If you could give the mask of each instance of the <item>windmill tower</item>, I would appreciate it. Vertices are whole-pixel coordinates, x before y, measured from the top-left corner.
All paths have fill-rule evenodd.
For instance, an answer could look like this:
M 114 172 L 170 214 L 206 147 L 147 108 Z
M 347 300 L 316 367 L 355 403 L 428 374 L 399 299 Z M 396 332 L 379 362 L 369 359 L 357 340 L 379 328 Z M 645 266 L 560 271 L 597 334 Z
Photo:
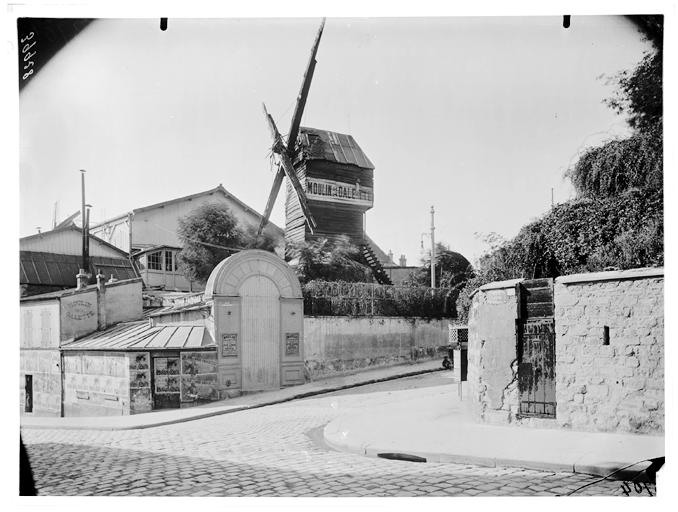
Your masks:
M 352 136 L 321 129 L 301 127 L 301 120 L 316 63 L 316 56 L 325 21 L 324 18 L 315 39 L 294 112 L 287 141 L 283 140 L 272 117 L 264 107 L 264 111 L 273 140 L 272 151 L 278 156 L 279 164 L 259 229 L 259 235 L 267 223 L 284 178 L 287 177 L 285 237 L 286 242 L 301 242 L 321 238 L 331 238 L 345 235 L 360 248 L 363 262 L 370 267 L 376 280 L 383 284 L 391 284 L 389 277 L 373 251 L 365 232 L 365 212 L 373 206 L 373 164 L 358 145 Z

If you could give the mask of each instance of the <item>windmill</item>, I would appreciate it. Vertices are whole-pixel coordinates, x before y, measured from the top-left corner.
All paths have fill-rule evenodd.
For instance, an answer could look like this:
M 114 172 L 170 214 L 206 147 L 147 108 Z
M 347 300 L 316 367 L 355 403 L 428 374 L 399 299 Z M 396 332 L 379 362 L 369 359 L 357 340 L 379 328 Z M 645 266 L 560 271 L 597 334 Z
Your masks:
M 274 142 L 272 149 L 275 154 L 279 156 L 280 161 L 258 231 L 257 236 L 261 236 L 261 233 L 268 221 L 285 175 L 290 180 L 302 209 L 303 214 L 311 231 L 317 226 L 309 209 L 304 191 L 294 169 L 293 163 L 295 144 L 298 135 L 302 117 L 316 64 L 316 56 L 325 23 L 325 18 L 323 18 L 315 39 L 307 67 L 304 75 L 292 118 L 286 146 L 279 132 L 272 117 L 267 111 L 264 103 L 263 108 Z
M 299 242 L 315 238 L 331 238 L 345 235 L 360 248 L 363 263 L 370 267 L 376 280 L 383 284 L 392 284 L 375 252 L 376 248 L 365 233 L 365 212 L 373 206 L 373 165 L 355 141 L 352 136 L 313 128 L 301 127 L 301 121 L 316 64 L 316 57 L 325 22 L 323 18 L 314 41 L 292 118 L 286 142 L 264 104 L 264 114 L 273 140 L 272 151 L 277 156 L 278 164 L 274 180 L 257 234 L 258 239 L 266 225 L 285 177 L 287 182 L 285 238 L 287 242 Z

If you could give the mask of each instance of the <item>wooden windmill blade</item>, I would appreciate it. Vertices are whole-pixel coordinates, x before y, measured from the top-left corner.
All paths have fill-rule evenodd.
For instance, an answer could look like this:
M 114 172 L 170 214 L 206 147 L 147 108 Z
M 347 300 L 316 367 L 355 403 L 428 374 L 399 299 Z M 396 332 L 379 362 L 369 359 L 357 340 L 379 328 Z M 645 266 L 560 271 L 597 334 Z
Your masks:
M 306 71 L 304 75 L 292 118 L 290 128 L 287 139 L 288 149 L 288 154 L 292 159 L 294 156 L 294 151 L 302 117 L 309 91 L 316 63 L 316 56 L 325 23 L 325 18 L 323 18 L 314 42 Z
M 291 161 L 294 157 L 294 152 L 302 117 L 316 64 L 316 56 L 325 23 L 325 18 L 323 18 L 315 39 L 307 67 L 304 75 L 292 118 L 285 152 Z M 278 167 L 257 234 L 258 238 L 268 222 L 284 178 L 288 174 L 282 163 L 282 158 L 281 163 Z M 299 187 L 298 191 L 295 184 L 296 173 L 292 172 L 295 178 L 290 178 L 299 198 L 305 216 L 312 232 L 315 226 L 315 222 L 306 205 L 305 193 L 297 178 L 296 183 Z M 269 125 L 273 121 L 266 111 L 267 119 L 270 118 Z
M 273 140 L 273 151 L 280 156 L 281 168 L 291 183 L 299 201 L 303 214 L 312 233 L 316 223 L 308 206 L 305 193 L 294 168 L 293 163 L 288 154 L 288 149 L 283 140 L 272 117 L 267 111 L 264 104 L 263 108 Z

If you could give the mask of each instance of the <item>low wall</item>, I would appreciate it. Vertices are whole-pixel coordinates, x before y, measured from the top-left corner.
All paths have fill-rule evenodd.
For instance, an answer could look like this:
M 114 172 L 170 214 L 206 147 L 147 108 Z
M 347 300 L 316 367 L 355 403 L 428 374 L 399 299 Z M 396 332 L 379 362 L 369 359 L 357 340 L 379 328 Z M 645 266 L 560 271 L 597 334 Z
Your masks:
M 515 326 L 517 315 L 516 280 L 490 284 L 480 288 L 474 296 L 469 314 L 469 347 L 468 360 L 469 396 L 472 409 L 479 420 L 492 423 L 512 423 L 543 428 L 552 427 L 589 431 L 647 433 L 664 433 L 664 350 L 663 269 L 639 269 L 635 270 L 572 275 L 556 278 L 554 285 L 556 419 L 528 417 L 519 415 L 518 366 Z
M 600 279 L 607 276 L 595 273 L 591 278 L 571 276 L 556 280 L 555 288 L 556 322 L 556 379 L 557 419 L 560 426 L 583 430 L 655 433 L 664 432 L 664 335 L 663 272 L 658 276 L 656 269 L 634 278 Z M 610 336 L 605 340 L 606 327 Z
M 304 351 L 307 376 L 311 380 L 322 377 L 422 360 L 442 359 L 443 354 L 438 351 L 438 347 L 447 345 L 450 320 L 394 317 L 348 317 L 326 316 L 305 316 L 304 321 Z

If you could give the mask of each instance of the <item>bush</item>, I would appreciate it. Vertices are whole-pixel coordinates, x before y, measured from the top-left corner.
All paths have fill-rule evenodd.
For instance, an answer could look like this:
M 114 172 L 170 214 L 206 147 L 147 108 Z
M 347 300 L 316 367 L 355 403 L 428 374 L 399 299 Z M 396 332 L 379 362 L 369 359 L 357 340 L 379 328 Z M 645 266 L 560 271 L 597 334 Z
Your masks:
M 308 315 L 331 316 L 390 316 L 436 318 L 453 316 L 454 301 L 450 297 L 451 289 L 433 289 L 425 287 L 408 287 L 338 281 L 332 282 L 316 280 L 307 283 L 303 286 L 304 304 L 304 312 Z

